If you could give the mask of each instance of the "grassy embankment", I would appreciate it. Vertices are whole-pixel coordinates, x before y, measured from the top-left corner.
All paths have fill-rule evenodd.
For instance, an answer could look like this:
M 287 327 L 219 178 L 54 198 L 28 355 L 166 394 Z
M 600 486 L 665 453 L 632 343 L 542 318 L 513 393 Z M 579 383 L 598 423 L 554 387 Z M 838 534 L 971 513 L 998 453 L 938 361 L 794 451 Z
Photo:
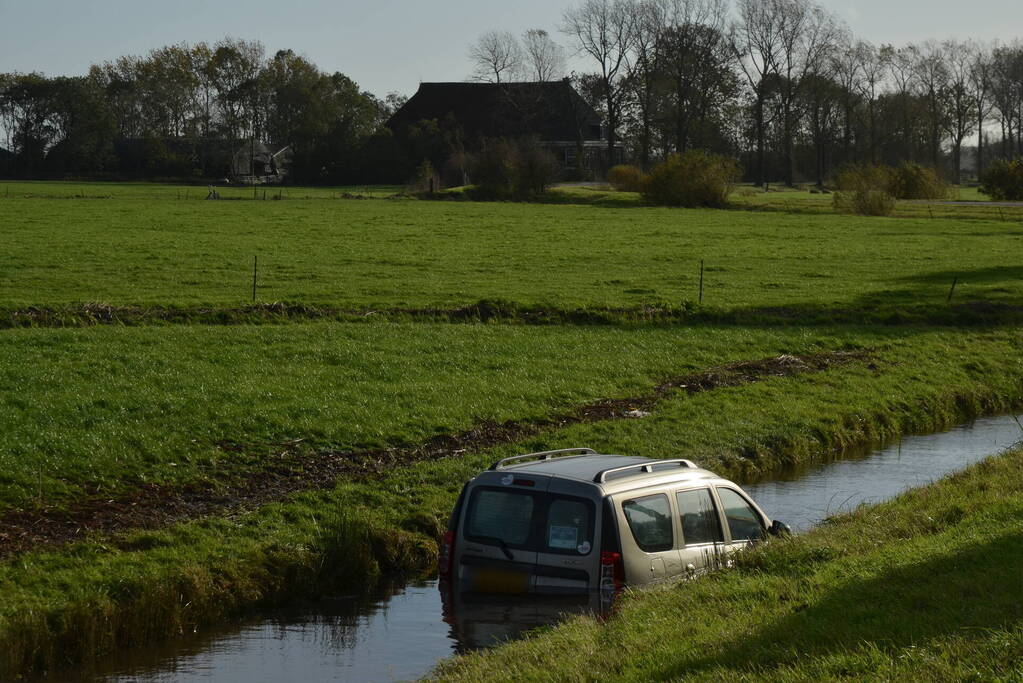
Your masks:
M 845 445 L 905 431 L 932 429 L 972 413 L 998 412 L 1020 404 L 1023 367 L 1002 360 L 1019 352 L 1022 341 L 1018 333 L 992 333 L 965 340 L 955 333 L 931 333 L 910 341 L 882 342 L 875 369 L 855 363 L 820 374 L 775 379 L 664 400 L 647 419 L 574 425 L 515 444 L 398 469 L 370 479 L 340 482 L 335 489 L 298 495 L 281 503 L 154 531 L 138 531 L 78 543 L 62 551 L 26 553 L 1 566 L 0 641 L 5 642 L 0 672 L 5 674 L 55 662 L 74 663 L 115 647 L 130 647 L 225 617 L 245 605 L 360 583 L 377 571 L 428 568 L 435 552 L 434 538 L 463 481 L 498 457 L 519 451 L 584 443 L 612 452 L 690 457 L 725 474 L 741 477 L 752 468 L 768 468 L 783 461 L 811 460 Z
M 969 330 L 910 325 L 797 327 L 784 315 L 763 325 L 464 326 L 378 323 L 216 327 L 198 326 L 3 331 L 0 373 L 6 429 L 0 451 L 6 469 L 2 501 L 8 510 L 63 505 L 124 493 L 153 482 L 171 487 L 218 486 L 275 469 L 276 444 L 302 438 L 304 454 L 413 442 L 489 420 L 535 419 L 602 397 L 630 396 L 663 378 L 742 359 L 843 348 L 876 348 L 874 359 L 823 372 L 669 398 L 648 419 L 576 425 L 496 449 L 456 454 L 261 507 L 158 530 L 96 537 L 61 550 L 29 552 L 0 564 L 0 641 L 6 644 L 0 676 L 57 660 L 71 663 L 115 646 L 128 646 L 219 618 L 252 603 L 321 589 L 380 570 L 428 566 L 434 536 L 462 480 L 502 453 L 583 443 L 623 453 L 686 455 L 736 477 L 790 460 L 819 458 L 836 448 L 909 429 L 928 429 L 968 415 L 1008 409 L 1021 399 L 1020 333 L 997 315 Z M 244 304 L 250 254 L 260 252 L 266 298 L 348 307 L 454 307 L 488 298 L 561 309 L 660 305 L 696 299 L 697 259 L 707 258 L 706 308 L 851 312 L 849 318 L 870 321 L 879 307 L 898 313 L 926 302 L 929 311 L 945 310 L 946 280 L 963 273 L 957 296 L 974 305 L 1019 306 L 1018 228 L 998 221 L 905 220 L 742 212 L 425 202 L 188 202 L 170 196 L 94 201 L 0 200 L 0 234 L 12 248 L 0 257 L 1 309 L 70 305 L 99 300 L 113 305 L 230 307 Z
M 625 597 L 618 612 L 605 623 L 577 617 L 556 628 L 487 652 L 457 658 L 441 665 L 435 674 L 443 680 L 679 680 L 1019 680 L 1023 659 L 1023 448 L 992 458 L 931 485 L 908 492 L 891 501 L 837 516 L 807 534 L 765 546 L 740 558 L 736 569 Z
M 658 380 L 740 360 L 886 342 L 892 335 L 851 330 L 691 328 L 543 327 L 524 326 L 306 323 L 283 326 L 93 328 L 74 330 L 5 330 L 0 355 L 0 483 L 0 514 L 18 509 L 65 506 L 86 497 L 107 498 L 150 484 L 216 486 L 280 465 L 278 456 L 290 441 L 309 458 L 321 451 L 343 451 L 405 445 L 470 429 L 481 421 L 536 420 L 600 398 L 624 397 L 643 392 Z

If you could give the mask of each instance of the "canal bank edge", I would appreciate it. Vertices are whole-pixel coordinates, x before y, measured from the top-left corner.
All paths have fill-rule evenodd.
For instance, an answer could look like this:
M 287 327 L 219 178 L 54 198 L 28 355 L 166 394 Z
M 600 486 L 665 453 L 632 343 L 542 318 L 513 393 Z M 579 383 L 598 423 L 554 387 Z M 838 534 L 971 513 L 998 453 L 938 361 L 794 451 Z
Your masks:
M 293 500 L 234 515 L 77 544 L 60 553 L 29 553 L 0 568 L 6 608 L 0 615 L 0 638 L 7 646 L 0 657 L 0 677 L 11 678 L 28 671 L 79 664 L 115 647 L 134 647 L 225 618 L 248 606 L 360 584 L 376 572 L 427 569 L 433 563 L 434 540 L 462 481 L 497 455 L 532 447 L 529 443 L 401 469 L 373 484 L 344 483 L 335 490 L 297 495 Z M 978 358 L 1006 359 L 1019 342 L 1017 333 L 1005 332 L 980 335 L 952 354 L 946 334 L 930 345 L 896 345 L 880 353 L 886 366 L 880 376 L 862 367 L 841 368 L 835 374 L 778 379 L 671 401 L 650 419 L 627 422 L 620 431 L 643 430 L 642 438 L 656 444 L 658 432 L 677 430 L 678 422 L 657 422 L 661 414 L 684 408 L 689 429 L 714 428 L 708 421 L 723 410 L 743 406 L 766 433 L 774 435 L 755 444 L 736 444 L 731 454 L 707 465 L 727 474 L 741 473 L 752 459 L 760 459 L 760 468 L 830 454 L 835 446 L 891 436 L 899 432 L 932 430 L 978 414 L 1004 411 L 1020 405 L 1023 372 L 1018 363 L 978 362 Z M 778 397 L 799 396 L 809 412 L 802 419 L 779 426 Z M 543 445 L 598 437 L 592 426 L 578 425 L 558 433 Z M 598 436 L 613 443 L 616 434 Z

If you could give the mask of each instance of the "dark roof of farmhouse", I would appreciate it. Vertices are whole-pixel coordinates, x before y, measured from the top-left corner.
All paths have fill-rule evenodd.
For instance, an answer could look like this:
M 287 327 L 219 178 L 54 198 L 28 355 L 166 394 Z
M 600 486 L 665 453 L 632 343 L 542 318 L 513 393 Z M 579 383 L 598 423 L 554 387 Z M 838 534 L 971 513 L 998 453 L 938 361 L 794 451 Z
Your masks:
M 454 118 L 467 136 L 506 137 L 537 135 L 544 141 L 600 140 L 602 120 L 598 113 L 580 96 L 567 80 L 550 82 L 476 83 L 455 82 L 445 83 L 422 83 L 415 95 L 391 117 L 387 125 L 396 132 L 422 120 L 435 119 L 441 122 L 450 117 Z

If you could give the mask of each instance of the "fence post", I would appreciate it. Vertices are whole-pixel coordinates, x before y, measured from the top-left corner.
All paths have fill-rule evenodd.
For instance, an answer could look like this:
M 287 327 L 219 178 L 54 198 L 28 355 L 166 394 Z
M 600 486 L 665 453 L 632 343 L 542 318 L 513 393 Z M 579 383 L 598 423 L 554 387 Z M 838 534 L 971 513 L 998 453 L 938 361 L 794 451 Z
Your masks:
M 704 261 L 702 258 L 700 261 L 699 292 L 699 303 L 702 304 L 704 287 Z

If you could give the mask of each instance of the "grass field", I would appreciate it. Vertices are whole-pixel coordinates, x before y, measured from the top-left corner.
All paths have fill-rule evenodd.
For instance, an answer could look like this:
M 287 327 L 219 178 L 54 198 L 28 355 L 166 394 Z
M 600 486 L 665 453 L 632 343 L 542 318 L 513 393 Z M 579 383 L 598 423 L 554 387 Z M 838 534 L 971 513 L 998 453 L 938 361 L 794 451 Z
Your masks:
M 382 199 L 400 188 L 286 188 L 283 201 L 229 201 L 198 201 L 206 189 L 142 184 L 0 183 L 0 320 L 50 307 L 59 312 L 90 302 L 143 308 L 128 327 L 118 324 L 55 330 L 52 316 L 35 329 L 0 329 L 0 548 L 40 519 L 72 524 L 90 504 L 132 505 L 135 493 L 229 495 L 247 482 L 287 478 L 329 456 L 341 460 L 370 448 L 386 453 L 439 442 L 438 459 L 376 466 L 321 490 L 279 493 L 250 506 L 221 502 L 212 517 L 179 507 L 153 528 L 79 534 L 0 561 L 1 679 L 31 669 L 86 660 L 101 650 L 144 642 L 225 617 L 245 605 L 326 589 L 342 576 L 363 578 L 377 570 L 423 568 L 431 562 L 438 526 L 464 479 L 501 454 L 580 444 L 631 454 L 689 456 L 736 478 L 755 476 L 792 462 L 828 458 L 845 446 L 1023 405 L 1023 339 L 1016 313 L 1023 309 L 1023 211 L 983 206 L 901 205 L 895 218 L 837 216 L 826 196 L 794 192 L 742 193 L 733 210 L 677 210 L 642 206 L 635 195 L 572 187 L 534 204 Z M 765 377 L 698 393 L 669 390 L 645 420 L 546 421 L 600 401 L 649 394 L 663 380 L 773 356 L 858 351 L 855 361 L 814 373 Z M 529 316 L 489 322 L 370 313 L 461 308 L 484 300 L 541 311 L 629 310 L 633 315 L 599 318 L 600 324 L 524 324 Z M 271 326 L 226 314 L 252 301 L 252 256 L 259 256 L 257 299 L 346 311 L 345 317 L 274 318 Z M 466 447 L 455 436 L 508 423 L 546 426 L 494 446 Z M 647 320 L 639 312 L 660 307 L 688 314 Z M 700 259 L 704 262 L 704 304 L 698 304 Z M 335 199 L 345 192 L 375 197 L 364 201 Z M 146 311 L 180 311 L 174 319 Z
M 6 508 L 65 502 L 81 496 L 83 488 L 111 494 L 145 483 L 182 483 L 215 477 L 221 470 L 260 469 L 273 444 L 302 438 L 304 448 L 340 450 L 416 443 L 434 435 L 466 430 L 479 420 L 534 419 L 600 398 L 632 395 L 666 377 L 739 360 L 885 340 L 886 335 L 834 330 L 776 329 L 749 331 L 727 328 L 645 329 L 378 324 L 348 325 L 326 323 L 281 326 L 96 328 L 80 330 L 7 330 L 0 351 L 0 424 L 0 514 Z M 248 452 L 227 452 L 217 445 L 225 442 L 251 444 Z
M 700 300 L 700 261 L 705 262 L 703 306 L 715 310 L 793 306 L 811 310 L 945 303 L 953 279 L 958 278 L 955 301 L 1016 302 L 1023 293 L 1023 270 L 1016 256 L 1023 246 L 1023 221 L 878 218 L 776 211 L 681 210 L 650 207 L 607 208 L 591 205 L 551 205 L 400 200 L 251 202 L 178 201 L 171 197 L 95 200 L 1 199 L 0 310 L 94 302 L 119 305 L 237 306 L 251 302 L 254 258 L 258 256 L 257 300 L 333 305 L 367 311 L 379 307 L 459 307 L 489 298 L 557 308 L 673 305 Z

